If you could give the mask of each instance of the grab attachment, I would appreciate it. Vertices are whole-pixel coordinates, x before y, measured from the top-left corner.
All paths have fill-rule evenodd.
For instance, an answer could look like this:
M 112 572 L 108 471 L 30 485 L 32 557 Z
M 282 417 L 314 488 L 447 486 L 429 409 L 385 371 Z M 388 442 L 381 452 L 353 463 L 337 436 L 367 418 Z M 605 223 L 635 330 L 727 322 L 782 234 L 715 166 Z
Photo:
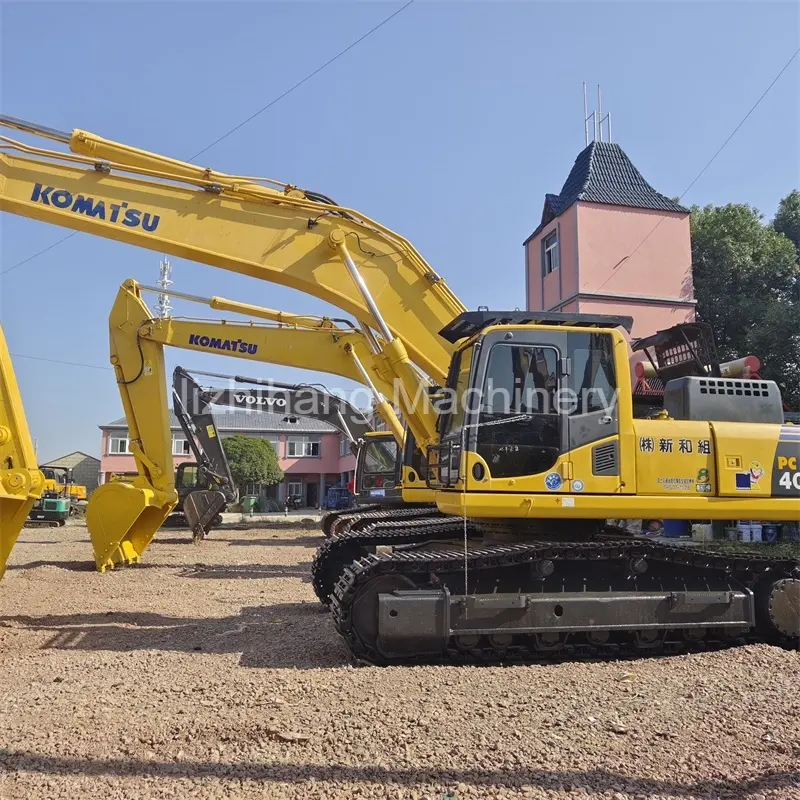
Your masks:
M 176 505 L 177 496 L 156 490 L 144 479 L 138 478 L 131 483 L 112 482 L 101 485 L 92 495 L 88 503 L 86 519 L 98 571 L 102 572 L 120 565 L 138 563 L 157 532 Z

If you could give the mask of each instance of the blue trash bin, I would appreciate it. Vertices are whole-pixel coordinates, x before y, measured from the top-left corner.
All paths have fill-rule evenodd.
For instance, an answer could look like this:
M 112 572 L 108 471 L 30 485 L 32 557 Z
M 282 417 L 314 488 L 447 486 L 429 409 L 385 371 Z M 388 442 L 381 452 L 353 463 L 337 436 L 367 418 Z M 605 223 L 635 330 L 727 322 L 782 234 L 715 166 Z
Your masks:
M 676 538 L 689 535 L 689 522 L 685 520 L 676 520 L 664 519 L 664 537 Z

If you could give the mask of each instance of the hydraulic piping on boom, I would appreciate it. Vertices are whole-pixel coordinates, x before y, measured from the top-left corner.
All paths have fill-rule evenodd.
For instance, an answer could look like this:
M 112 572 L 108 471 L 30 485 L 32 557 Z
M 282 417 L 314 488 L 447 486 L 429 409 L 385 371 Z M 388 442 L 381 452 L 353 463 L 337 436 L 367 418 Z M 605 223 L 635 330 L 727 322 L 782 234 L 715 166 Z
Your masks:
M 380 664 L 431 661 L 497 662 L 562 657 L 663 653 L 760 638 L 795 645 L 800 624 L 800 562 L 793 556 L 724 555 L 636 540 L 606 526 L 606 519 L 638 518 L 795 520 L 799 491 L 800 438 L 784 424 L 779 390 L 772 381 L 760 381 L 757 391 L 713 375 L 676 377 L 665 385 L 663 414 L 648 420 L 634 417 L 628 344 L 619 327 L 632 328 L 629 318 L 551 312 L 467 311 L 409 242 L 380 224 L 319 194 L 276 182 L 219 173 L 75 131 L 70 136 L 0 116 L 0 124 L 69 144 L 71 154 L 0 140 L 0 209 L 290 286 L 340 307 L 370 331 L 361 335 L 381 380 L 404 389 L 398 400 L 402 415 L 426 460 L 425 480 L 441 515 L 410 520 L 397 516 L 330 538 L 314 566 L 332 573 L 331 611 L 334 623 L 356 660 Z M 122 331 L 112 318 L 112 357 L 132 431 L 140 478 L 117 498 L 127 503 L 121 525 L 118 505 L 89 503 L 90 532 L 107 525 L 135 539 L 155 530 L 176 499 L 170 470 L 162 470 L 169 431 L 136 413 L 166 402 L 147 380 L 164 367 L 154 360 L 156 321 L 144 319 Z M 427 404 L 429 388 L 421 371 L 451 402 Z M 403 493 L 420 474 L 404 466 Z M 576 402 L 559 405 L 564 392 Z M 729 383 L 737 403 L 726 400 Z
M 19 389 L 3 331 L 0 326 L 0 580 L 4 574 L 9 556 L 35 502 L 41 497 L 45 483 L 44 476 L 38 468 L 33 443 L 29 432 Z

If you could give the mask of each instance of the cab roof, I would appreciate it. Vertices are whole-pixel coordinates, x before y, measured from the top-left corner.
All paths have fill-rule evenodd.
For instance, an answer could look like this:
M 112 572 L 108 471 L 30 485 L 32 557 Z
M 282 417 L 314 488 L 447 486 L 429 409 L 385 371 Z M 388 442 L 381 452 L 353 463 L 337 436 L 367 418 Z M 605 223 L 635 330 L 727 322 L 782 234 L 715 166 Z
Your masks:
M 611 328 L 622 327 L 630 334 L 634 319 L 630 316 L 604 315 L 596 315 L 566 312 L 552 312 L 536 311 L 532 312 L 514 311 L 498 311 L 480 310 L 463 312 L 439 331 L 439 335 L 449 342 L 454 344 L 462 339 L 472 337 L 489 326 L 502 325 L 549 325 L 594 328 Z

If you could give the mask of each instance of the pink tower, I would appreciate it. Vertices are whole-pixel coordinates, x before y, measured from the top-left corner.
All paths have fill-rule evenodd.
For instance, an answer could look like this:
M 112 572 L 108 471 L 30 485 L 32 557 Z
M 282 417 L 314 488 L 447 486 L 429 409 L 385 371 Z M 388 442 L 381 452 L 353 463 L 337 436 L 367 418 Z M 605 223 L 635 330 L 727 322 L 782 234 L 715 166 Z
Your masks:
M 695 304 L 692 280 L 689 211 L 649 185 L 618 144 L 605 141 L 593 141 L 580 153 L 559 194 L 546 194 L 541 222 L 525 242 L 526 288 L 527 311 L 556 311 L 631 315 L 634 319 L 632 338 L 643 337 L 682 322 L 693 321 Z

